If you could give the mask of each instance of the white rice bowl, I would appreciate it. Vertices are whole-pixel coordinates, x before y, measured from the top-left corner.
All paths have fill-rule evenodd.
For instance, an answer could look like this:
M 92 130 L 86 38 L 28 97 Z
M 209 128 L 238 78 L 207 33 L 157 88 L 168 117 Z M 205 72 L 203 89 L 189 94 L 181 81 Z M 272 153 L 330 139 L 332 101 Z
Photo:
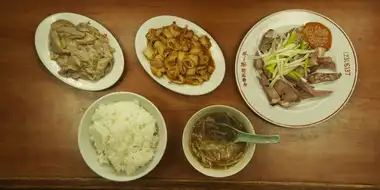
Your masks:
M 140 167 L 144 166 L 151 161 L 154 155 L 158 139 L 156 125 L 156 121 L 151 114 L 142 108 L 138 103 L 138 101 L 122 101 L 105 105 L 101 104 L 95 111 L 92 117 L 92 124 L 89 128 L 90 138 L 96 149 L 98 162 L 101 164 L 111 164 L 116 172 L 124 172 L 128 175 L 131 175 L 137 171 Z
M 161 113 L 154 104 L 144 97 L 135 93 L 127 92 L 116 92 L 105 95 L 91 104 L 85 112 L 81 120 L 78 130 L 78 144 L 81 155 L 83 159 L 90 169 L 100 176 L 113 181 L 131 181 L 143 177 L 153 170 L 158 164 L 162 158 L 166 148 L 167 140 L 167 133 L 165 121 Z

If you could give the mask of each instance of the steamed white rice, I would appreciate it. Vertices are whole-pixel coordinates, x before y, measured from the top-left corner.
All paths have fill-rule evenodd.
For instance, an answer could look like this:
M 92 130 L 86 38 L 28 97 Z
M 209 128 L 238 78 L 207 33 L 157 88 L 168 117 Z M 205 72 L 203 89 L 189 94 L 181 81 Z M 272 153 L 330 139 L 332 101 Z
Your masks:
M 156 121 L 151 114 L 142 108 L 137 101 L 123 101 L 99 106 L 92 117 L 92 124 L 89 128 L 90 138 L 94 145 L 98 156 L 97 158 L 99 163 L 104 164 L 109 164 L 118 172 L 126 173 L 127 175 L 131 175 L 136 172 L 139 168 L 144 166 L 151 161 L 154 155 L 158 139 L 156 124 Z

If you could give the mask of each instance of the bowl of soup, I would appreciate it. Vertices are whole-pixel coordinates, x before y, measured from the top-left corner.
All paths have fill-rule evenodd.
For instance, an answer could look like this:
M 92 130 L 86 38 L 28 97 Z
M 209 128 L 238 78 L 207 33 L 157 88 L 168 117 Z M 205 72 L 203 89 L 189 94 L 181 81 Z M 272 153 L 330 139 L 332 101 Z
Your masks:
M 206 176 L 215 177 L 227 177 L 235 174 L 242 170 L 250 161 L 255 151 L 255 144 L 245 143 L 246 142 L 233 143 L 230 140 L 232 134 L 222 128 L 221 125 L 227 125 L 242 131 L 255 134 L 254 129 L 249 119 L 240 111 L 232 107 L 221 105 L 213 105 L 204 108 L 195 113 L 188 121 L 183 132 L 182 143 L 184 153 L 189 163 L 198 171 Z

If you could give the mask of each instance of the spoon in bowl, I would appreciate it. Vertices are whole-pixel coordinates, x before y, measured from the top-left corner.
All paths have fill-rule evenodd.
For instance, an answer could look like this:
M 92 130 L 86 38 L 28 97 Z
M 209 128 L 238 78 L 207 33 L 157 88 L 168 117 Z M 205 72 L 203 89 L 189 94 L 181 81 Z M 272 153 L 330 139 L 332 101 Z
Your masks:
M 244 142 L 258 144 L 269 144 L 278 143 L 280 140 L 280 136 L 278 135 L 261 135 L 249 133 L 244 132 L 237 129 L 227 124 L 221 123 L 214 123 L 219 127 L 225 128 L 223 129 L 225 130 L 229 130 L 231 135 L 229 136 L 228 141 L 232 143 Z

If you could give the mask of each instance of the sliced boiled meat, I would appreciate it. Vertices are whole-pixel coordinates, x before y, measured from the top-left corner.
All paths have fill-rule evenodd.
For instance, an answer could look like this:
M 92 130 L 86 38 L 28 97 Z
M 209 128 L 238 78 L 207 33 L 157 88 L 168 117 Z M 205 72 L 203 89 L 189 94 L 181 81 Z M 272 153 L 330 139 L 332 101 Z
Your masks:
M 340 78 L 341 77 L 341 73 L 313 73 L 307 77 L 309 78 L 307 79 L 309 83 L 314 84 L 320 83 L 328 81 L 334 81 Z
M 300 97 L 297 91 L 292 85 L 287 82 L 283 80 L 279 80 L 274 84 L 274 88 L 277 92 L 281 98 L 281 100 L 287 102 L 291 103 L 294 102 L 298 102 L 300 101 Z

